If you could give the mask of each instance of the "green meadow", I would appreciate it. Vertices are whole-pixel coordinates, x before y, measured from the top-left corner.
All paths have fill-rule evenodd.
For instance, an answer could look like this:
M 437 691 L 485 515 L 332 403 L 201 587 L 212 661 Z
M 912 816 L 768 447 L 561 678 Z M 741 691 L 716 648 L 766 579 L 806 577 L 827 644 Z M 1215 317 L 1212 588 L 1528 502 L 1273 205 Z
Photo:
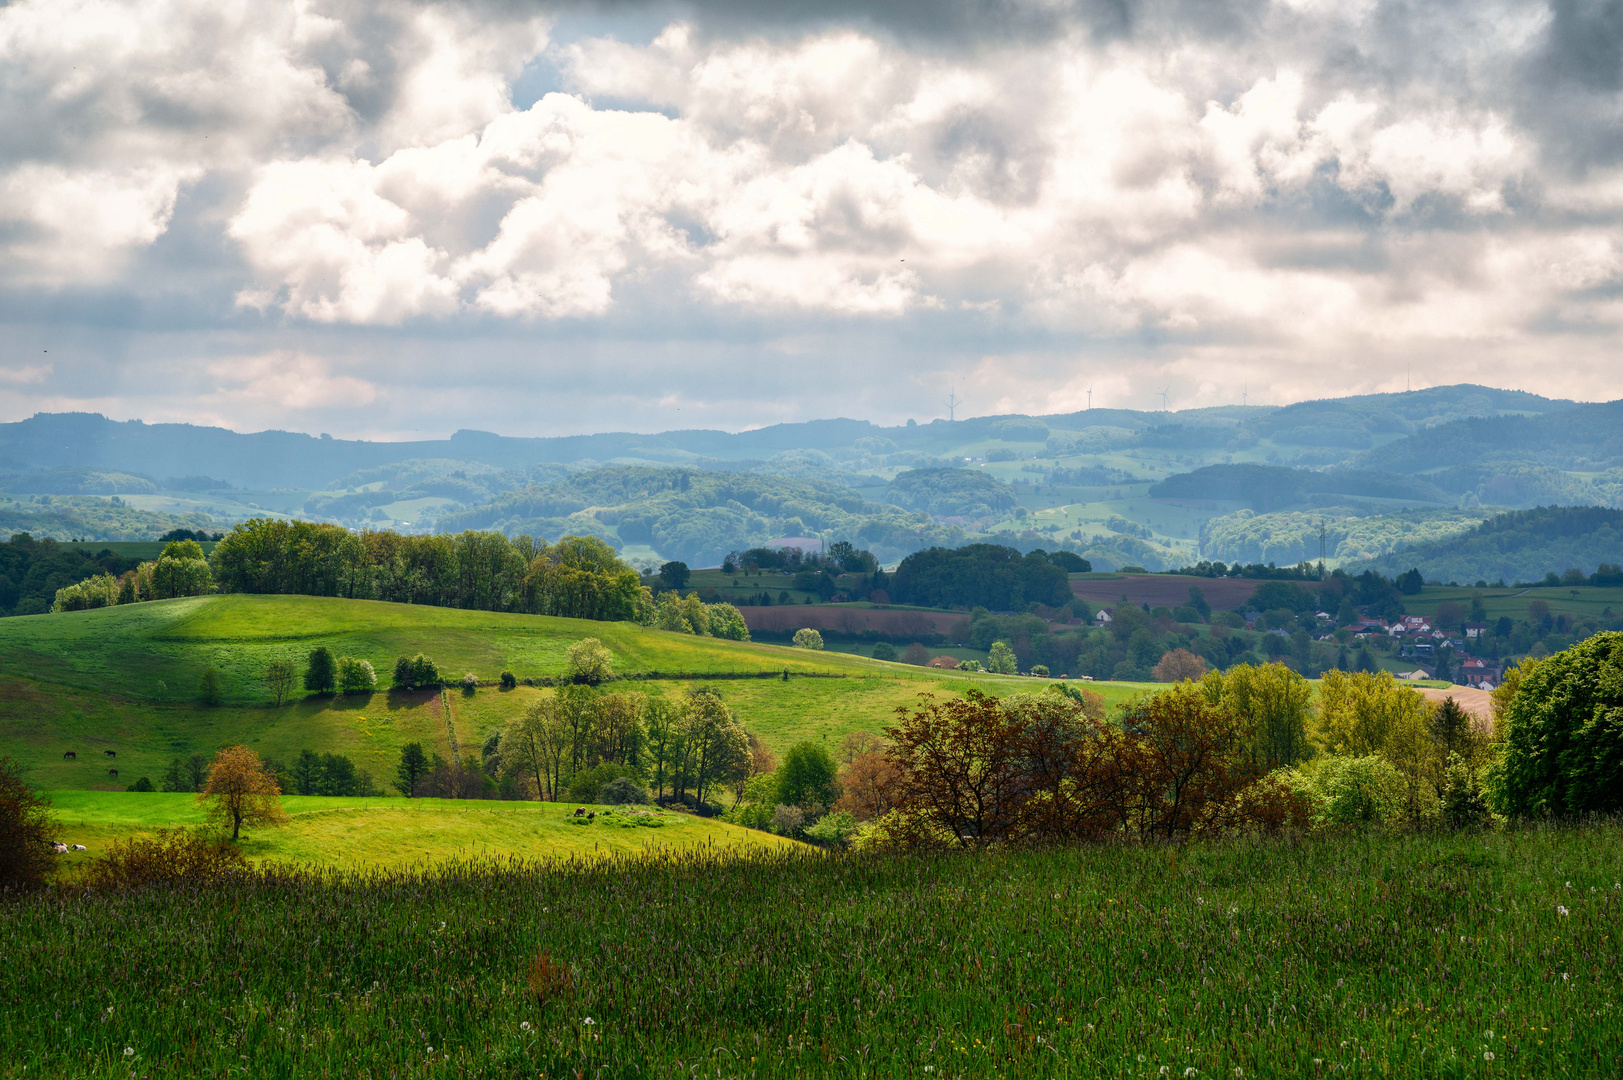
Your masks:
M 1617 1077 L 1623 1069 L 1623 848 L 1615 822 L 1440 835 L 1333 834 L 1304 839 L 882 857 L 690 847 L 650 858 L 456 863 L 430 872 L 279 873 L 209 886 L 25 897 L 0 905 L 0 1077 L 154 1077 L 917 1077 L 1182 1077 Z
M 305 749 L 348 754 L 380 784 L 389 783 L 402 746 L 413 741 L 442 754 L 471 751 L 546 690 L 525 685 L 502 691 L 496 681 L 504 669 L 523 679 L 559 675 L 569 646 L 584 637 L 598 637 L 615 653 L 615 670 L 663 677 L 615 682 L 609 688 L 675 695 L 692 685 L 691 675 L 708 676 L 747 728 L 776 752 L 808 737 L 835 744 L 850 731 L 879 731 L 922 692 L 957 692 L 975 684 L 1002 692 L 1037 688 L 1035 680 L 939 671 L 845 654 L 702 638 L 613 623 L 317 597 L 220 595 L 0 620 L 0 745 L 31 768 L 34 782 L 47 789 L 122 789 L 143 774 L 156 782 L 172 759 L 240 742 L 271 758 L 289 762 Z M 262 672 L 271 658 L 288 655 L 300 665 L 317 644 L 370 661 L 380 676 L 377 693 L 343 697 L 305 697 L 301 690 L 278 709 L 263 684 Z M 396 691 L 387 686 L 396 655 L 429 654 L 451 680 L 473 672 L 481 683 L 475 692 Z M 210 665 L 221 673 L 223 704 L 207 707 L 198 703 L 198 681 Z M 1090 684 L 1113 704 L 1145 689 L 1136 684 Z M 718 678 L 763 673 L 767 678 Z
M 593 807 L 597 817 L 583 824 L 575 820 L 576 804 L 471 800 L 289 796 L 280 799 L 290 822 L 284 827 L 247 829 L 239 845 L 248 860 L 344 869 L 423 868 L 448 861 L 634 855 L 698 847 L 767 850 L 793 842 L 770 834 L 688 814 L 633 807 Z M 116 841 L 154 834 L 159 829 L 203 825 L 205 809 L 191 793 L 63 791 L 48 794 L 59 826 L 56 839 L 88 848 L 66 858 L 64 868 L 70 880 L 78 864 L 102 854 Z

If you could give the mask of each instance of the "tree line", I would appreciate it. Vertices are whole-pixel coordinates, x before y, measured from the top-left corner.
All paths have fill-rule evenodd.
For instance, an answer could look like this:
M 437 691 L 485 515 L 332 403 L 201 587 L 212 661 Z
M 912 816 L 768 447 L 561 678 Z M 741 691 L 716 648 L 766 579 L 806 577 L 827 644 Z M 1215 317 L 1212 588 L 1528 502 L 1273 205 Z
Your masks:
M 220 591 L 329 596 L 614 621 L 635 619 L 650 599 L 636 574 L 600 538 L 569 536 L 552 545 L 523 535 L 512 539 L 498 532 L 466 531 L 456 535 L 404 535 L 390 531 L 351 532 L 340 526 L 259 518 L 238 525 L 218 543 L 211 558 Z

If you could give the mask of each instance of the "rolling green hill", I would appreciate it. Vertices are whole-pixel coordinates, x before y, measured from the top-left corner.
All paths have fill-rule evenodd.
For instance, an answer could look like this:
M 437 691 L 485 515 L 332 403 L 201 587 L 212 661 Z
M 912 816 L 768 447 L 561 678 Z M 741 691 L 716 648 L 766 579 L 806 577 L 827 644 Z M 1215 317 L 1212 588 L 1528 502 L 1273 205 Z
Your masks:
M 287 762 L 304 749 L 347 754 L 382 783 L 391 776 L 401 746 L 414 740 L 449 757 L 453 746 L 470 751 L 545 690 L 523 685 L 504 692 L 494 685 L 505 668 L 523 679 L 560 674 L 568 646 L 586 636 L 598 637 L 614 652 L 617 672 L 661 676 L 612 685 L 663 694 L 681 692 L 691 675 L 709 676 L 748 730 L 778 752 L 804 737 L 836 742 L 851 730 L 877 731 L 920 692 L 980 685 L 1034 690 L 1032 680 L 931 670 L 848 655 L 685 635 L 614 623 L 316 597 L 219 595 L 0 621 L 0 744 L 34 769 L 34 782 L 53 789 L 121 788 L 143 774 L 156 780 L 172 758 L 239 741 Z M 378 693 L 336 698 L 302 697 L 277 709 L 260 679 L 267 661 L 281 654 L 302 662 L 316 644 L 370 661 L 380 676 Z M 386 686 L 396 655 L 429 654 L 451 680 L 474 673 L 481 685 L 476 692 L 391 691 Z M 211 665 L 220 672 L 224 703 L 213 708 L 198 704 L 198 681 Z M 1139 688 L 1109 683 L 1106 698 L 1118 701 Z

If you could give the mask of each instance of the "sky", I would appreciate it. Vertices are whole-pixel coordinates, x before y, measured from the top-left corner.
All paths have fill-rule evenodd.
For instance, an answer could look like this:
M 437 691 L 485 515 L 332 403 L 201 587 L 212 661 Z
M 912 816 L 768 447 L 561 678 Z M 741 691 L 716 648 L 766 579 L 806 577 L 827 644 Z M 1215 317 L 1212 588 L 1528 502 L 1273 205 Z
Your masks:
M 0 8 L 0 422 L 47 410 L 381 439 L 440 437 L 462 427 L 522 436 L 703 427 L 733 430 L 840 415 L 888 423 L 956 414 L 1051 413 L 1084 408 L 1255 404 L 1473 382 L 1583 400 L 1622 398 L 1623 1 L 1382 3 L 1377 0 L 723 0 L 711 3 L 359 3 L 346 0 L 16 0 Z

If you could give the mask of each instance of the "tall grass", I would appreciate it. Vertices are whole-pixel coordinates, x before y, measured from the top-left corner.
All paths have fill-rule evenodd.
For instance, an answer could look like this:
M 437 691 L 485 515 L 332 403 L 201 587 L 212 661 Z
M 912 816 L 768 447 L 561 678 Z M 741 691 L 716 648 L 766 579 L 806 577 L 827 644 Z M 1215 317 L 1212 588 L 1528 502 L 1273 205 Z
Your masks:
M 9 1076 L 932 1076 L 1616 1076 L 1623 1073 L 1623 839 L 1614 821 L 1475 836 L 1350 836 L 1171 848 L 1113 847 L 882 859 L 781 852 L 750 857 L 702 852 L 634 860 L 450 865 L 425 875 L 276 873 L 222 886 L 23 898 L 0 904 L 0 1073 Z

